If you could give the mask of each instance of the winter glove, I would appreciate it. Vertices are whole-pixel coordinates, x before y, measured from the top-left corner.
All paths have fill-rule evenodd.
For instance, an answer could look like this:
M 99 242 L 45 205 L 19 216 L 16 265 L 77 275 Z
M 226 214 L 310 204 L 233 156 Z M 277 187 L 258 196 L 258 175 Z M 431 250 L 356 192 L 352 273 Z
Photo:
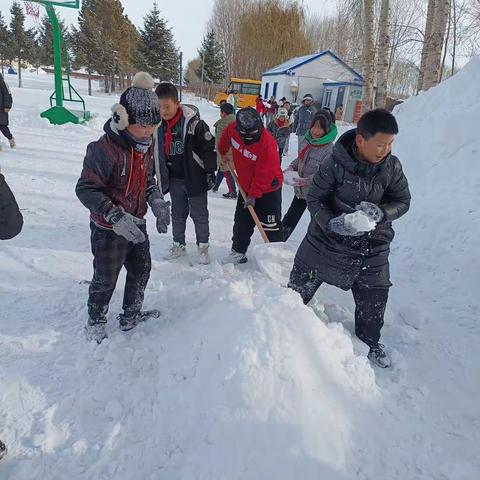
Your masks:
M 354 213 L 344 214 L 334 218 L 328 223 L 328 229 L 333 232 L 343 236 L 358 236 L 362 235 L 366 232 L 373 230 L 375 227 L 376 223 L 369 218 L 363 211 L 358 211 Z
M 139 229 L 137 225 L 145 224 L 145 221 L 138 218 L 128 213 L 126 213 L 122 207 L 113 207 L 105 216 L 106 221 L 112 224 L 112 229 L 116 234 L 125 238 L 126 240 L 135 244 L 145 242 L 146 239 L 144 233 Z
M 250 205 L 253 209 L 255 206 L 256 198 L 252 196 L 247 196 L 246 200 L 244 200 L 244 208 L 248 208 Z
M 210 190 L 214 187 L 216 178 L 216 174 L 214 173 L 207 173 L 207 178 L 206 176 L 207 184 L 207 189 Z
M 302 187 L 309 186 L 310 184 L 310 180 L 311 179 L 299 177 L 301 178 L 293 178 L 293 186 L 298 187 Z
M 170 207 L 171 203 L 169 201 L 165 201 L 162 195 L 158 192 L 154 192 L 149 196 L 148 201 L 153 213 L 156 218 L 156 225 L 158 233 L 167 233 L 170 222 Z
M 364 212 L 372 220 L 377 223 L 379 223 L 383 220 L 384 216 L 384 212 L 380 207 L 375 204 L 363 200 L 360 204 L 355 207 L 356 210 Z

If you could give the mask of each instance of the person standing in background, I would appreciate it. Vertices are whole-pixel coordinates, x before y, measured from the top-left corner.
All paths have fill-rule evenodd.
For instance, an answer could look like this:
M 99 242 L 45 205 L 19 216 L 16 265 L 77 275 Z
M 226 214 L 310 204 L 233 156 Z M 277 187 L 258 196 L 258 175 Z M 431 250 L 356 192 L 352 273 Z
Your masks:
M 16 144 L 15 140 L 9 128 L 9 111 L 11 110 L 13 102 L 11 92 L 8 86 L 5 82 L 3 77 L 0 73 L 0 131 L 8 140 L 11 148 L 15 148 Z M 1 142 L 0 144 L 0 151 L 1 149 Z

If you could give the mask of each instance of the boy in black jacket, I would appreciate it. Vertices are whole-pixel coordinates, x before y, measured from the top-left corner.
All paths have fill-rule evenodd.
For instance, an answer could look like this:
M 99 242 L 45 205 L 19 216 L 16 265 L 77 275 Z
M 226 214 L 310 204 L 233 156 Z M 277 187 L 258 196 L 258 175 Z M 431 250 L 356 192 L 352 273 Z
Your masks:
M 186 255 L 186 242 L 185 237 L 186 223 L 189 213 L 194 223 L 200 264 L 210 264 L 209 250 L 209 218 L 207 192 L 214 186 L 216 166 L 215 139 L 206 123 L 199 118 L 198 111 L 185 105 L 180 105 L 177 88 L 172 84 L 167 82 L 158 84 L 156 91 L 160 104 L 161 122 L 155 134 L 155 163 L 157 177 L 161 177 L 163 192 L 169 191 L 171 197 L 173 244 L 165 259 L 170 260 Z
M 8 139 L 11 149 L 16 147 L 15 140 L 9 128 L 9 112 L 12 106 L 13 102 L 11 93 L 1 74 L 0 75 L 0 132 Z M 0 145 L 0 151 L 1 149 L 1 143 Z
M 293 269 L 290 276 L 289 287 L 299 292 L 305 304 L 311 300 L 319 287 L 324 282 L 346 290 L 352 290 L 356 306 L 355 317 L 356 335 L 370 347 L 368 358 L 375 364 L 383 368 L 390 367 L 391 361 L 379 341 L 390 286 L 389 261 L 390 244 L 394 236 L 392 222 L 408 212 L 411 200 L 408 184 L 400 162 L 391 152 L 394 137 L 398 132 L 397 122 L 392 114 L 382 108 L 367 112 L 362 116 L 356 129 L 346 132 L 335 144 L 332 154 L 322 162 L 314 178 L 307 197 L 308 208 L 312 217 L 307 234 L 297 252 Z
M 23 226 L 23 218 L 15 198 L 0 170 L 0 240 L 8 240 L 13 238 L 19 234 Z

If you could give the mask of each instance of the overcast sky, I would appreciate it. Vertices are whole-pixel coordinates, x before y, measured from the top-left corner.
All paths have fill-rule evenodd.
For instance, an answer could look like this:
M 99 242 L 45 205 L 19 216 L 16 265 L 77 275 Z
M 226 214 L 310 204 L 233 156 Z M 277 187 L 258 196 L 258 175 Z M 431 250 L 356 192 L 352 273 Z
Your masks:
M 197 50 L 205 33 L 207 23 L 210 17 L 214 0 L 157 0 L 163 17 L 167 19 L 170 27 L 172 27 L 177 44 L 184 53 L 185 63 L 196 56 Z M 143 17 L 152 7 L 153 0 L 121 0 L 127 14 L 136 26 L 141 26 Z M 335 0 L 304 0 L 304 5 L 312 12 L 322 14 L 334 11 Z M 59 9 L 60 15 L 70 23 L 75 22 L 77 15 L 76 11 L 66 8 Z M 9 21 L 9 10 L 12 0 L 0 0 L 0 10 Z M 279 27 L 280 36 L 282 28 L 288 28 L 288 26 Z

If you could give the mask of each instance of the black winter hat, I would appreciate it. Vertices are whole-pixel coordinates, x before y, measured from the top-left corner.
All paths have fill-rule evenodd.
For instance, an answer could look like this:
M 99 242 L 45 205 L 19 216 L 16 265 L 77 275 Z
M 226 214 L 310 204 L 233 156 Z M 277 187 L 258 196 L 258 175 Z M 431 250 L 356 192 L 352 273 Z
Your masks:
M 122 94 L 120 98 L 120 102 L 112 106 L 112 114 L 113 121 L 118 130 L 125 130 L 130 124 L 149 125 L 155 125 L 161 122 L 159 99 L 153 90 L 154 84 L 153 78 L 147 72 L 138 72 L 135 76 L 132 82 L 132 86 L 126 89 Z

